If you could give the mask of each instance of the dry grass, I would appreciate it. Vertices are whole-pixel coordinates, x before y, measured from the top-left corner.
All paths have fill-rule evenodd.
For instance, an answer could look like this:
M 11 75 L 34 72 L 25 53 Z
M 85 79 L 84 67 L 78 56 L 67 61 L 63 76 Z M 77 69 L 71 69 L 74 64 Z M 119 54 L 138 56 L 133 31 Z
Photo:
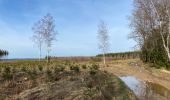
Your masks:
M 117 100 L 125 98 L 129 98 L 129 100 L 133 99 L 135 100 L 136 99 L 134 95 L 127 89 L 123 82 L 117 78 L 117 77 L 106 72 L 100 71 L 99 70 L 99 64 L 101 63 L 89 62 L 78 62 L 78 63 L 67 61 L 63 61 L 53 60 L 48 64 L 44 61 L 43 60 L 40 64 L 38 61 L 27 61 L 5 62 L 1 62 L 0 65 L 0 70 L 1 68 L 0 75 L 0 99 L 4 99 L 8 100 L 15 99 L 28 100 L 37 99 L 41 100 L 48 99 L 56 100 L 60 99 L 73 100 L 71 99 L 78 100 L 100 100 L 98 99 L 105 100 L 109 100 L 113 99 Z

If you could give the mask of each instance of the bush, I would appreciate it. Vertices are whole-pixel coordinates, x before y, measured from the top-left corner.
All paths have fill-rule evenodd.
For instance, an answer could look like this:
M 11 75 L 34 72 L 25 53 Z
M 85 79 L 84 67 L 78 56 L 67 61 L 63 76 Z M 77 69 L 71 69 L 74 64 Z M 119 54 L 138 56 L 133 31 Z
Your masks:
M 10 67 L 4 67 L 4 73 L 11 73 L 11 71 Z
M 32 73 L 35 75 L 37 75 L 37 70 L 34 68 L 33 67 Z
M 93 65 L 90 67 L 90 75 L 95 75 L 99 69 L 99 65 L 95 64 L 91 64 Z
M 80 68 L 77 66 L 76 66 L 73 68 L 75 72 L 80 72 Z
M 29 76 L 30 74 L 30 79 L 34 80 L 35 78 L 36 80 L 37 72 L 35 68 L 31 70 L 28 70 L 27 72 Z
M 46 73 L 49 77 L 50 76 L 52 75 L 52 71 L 48 68 L 47 68 Z
M 65 61 L 65 64 L 63 65 L 67 65 L 65 66 L 70 65 L 70 62 L 69 61 Z
M 60 69 L 57 67 L 54 68 L 54 73 L 57 74 L 60 72 Z
M 60 72 L 63 72 L 65 69 L 65 67 L 63 66 L 60 67 Z
M 76 72 L 80 72 L 80 68 L 77 66 L 70 66 L 70 70 L 72 70 Z
M 15 67 L 12 67 L 12 73 L 16 73 L 17 71 Z
M 13 76 L 12 76 L 10 67 L 6 67 L 5 66 L 4 71 L 2 75 L 5 81 L 6 80 L 11 80 Z
M 38 65 L 39 72 L 40 71 L 44 70 L 43 69 L 42 65 Z
M 13 76 L 11 73 L 3 73 L 2 75 L 5 81 L 6 80 L 10 80 L 14 77 Z
M 72 65 L 69 67 L 71 71 L 72 69 L 73 71 L 73 65 Z
M 86 65 L 82 65 L 83 70 L 84 69 L 87 69 L 87 66 Z
M 22 66 L 21 69 L 21 71 L 26 72 L 27 70 L 25 66 Z
M 90 75 L 94 75 L 98 72 L 96 70 L 90 70 Z
M 99 65 L 95 64 L 91 64 L 93 65 L 89 68 L 92 70 L 99 70 Z
M 54 73 L 56 73 L 56 74 L 60 72 L 62 72 L 66 69 L 65 68 L 64 66 L 58 66 L 60 67 L 55 67 L 54 69 Z

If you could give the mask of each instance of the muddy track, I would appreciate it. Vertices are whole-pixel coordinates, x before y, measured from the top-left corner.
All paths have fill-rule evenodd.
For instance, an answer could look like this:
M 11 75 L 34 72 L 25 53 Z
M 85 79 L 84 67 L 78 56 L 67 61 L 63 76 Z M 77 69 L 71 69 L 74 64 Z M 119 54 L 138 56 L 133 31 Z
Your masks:
M 170 90 L 170 83 L 169 85 L 170 79 L 170 72 L 168 71 L 166 71 L 159 69 L 152 68 L 148 65 L 141 62 L 141 61 L 137 59 L 133 60 L 135 59 L 131 60 L 118 60 L 111 62 L 109 62 L 108 67 L 101 68 L 101 70 L 103 70 L 108 71 L 108 72 L 118 76 L 134 76 L 140 79 L 141 80 L 159 84 L 165 87 Z

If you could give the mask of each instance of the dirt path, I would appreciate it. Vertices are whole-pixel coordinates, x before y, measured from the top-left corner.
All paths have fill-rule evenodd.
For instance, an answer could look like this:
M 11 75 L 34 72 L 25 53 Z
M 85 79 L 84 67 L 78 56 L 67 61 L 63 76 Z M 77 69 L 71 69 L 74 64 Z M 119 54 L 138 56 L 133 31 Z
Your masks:
M 108 63 L 109 67 L 101 68 L 101 69 L 109 72 L 114 74 L 118 76 L 134 76 L 140 79 L 141 80 L 147 81 L 159 84 L 165 87 L 170 90 L 170 72 L 165 70 L 159 69 L 157 69 L 149 67 L 149 65 L 145 64 L 144 64 L 138 59 L 134 59 L 132 60 L 116 60 Z

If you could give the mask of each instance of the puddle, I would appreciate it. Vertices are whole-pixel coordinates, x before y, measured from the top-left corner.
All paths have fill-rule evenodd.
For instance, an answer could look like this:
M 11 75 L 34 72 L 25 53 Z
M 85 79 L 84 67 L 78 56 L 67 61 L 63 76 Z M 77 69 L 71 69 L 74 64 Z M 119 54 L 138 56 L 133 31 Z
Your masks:
M 128 76 L 124 77 L 120 77 L 121 80 L 124 81 L 124 82 L 134 93 L 139 99 L 140 100 L 170 100 L 170 90 L 169 90 L 162 86 L 161 85 L 148 82 L 142 81 L 136 78 L 136 77 L 131 76 Z

